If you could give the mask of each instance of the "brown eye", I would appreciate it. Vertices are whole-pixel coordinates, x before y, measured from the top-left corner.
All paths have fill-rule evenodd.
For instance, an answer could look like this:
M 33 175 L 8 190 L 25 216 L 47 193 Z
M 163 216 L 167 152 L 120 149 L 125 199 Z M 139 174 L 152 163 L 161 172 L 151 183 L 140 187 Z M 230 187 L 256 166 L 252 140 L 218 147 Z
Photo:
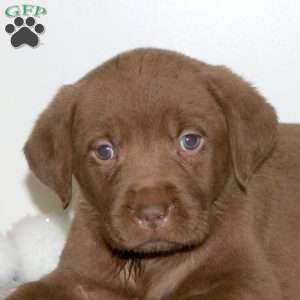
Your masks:
M 109 160 L 113 158 L 114 156 L 114 152 L 113 147 L 109 144 L 105 144 L 101 145 L 96 149 L 96 153 L 98 157 L 102 160 Z
M 181 136 L 179 140 L 181 149 L 185 151 L 192 151 L 198 148 L 202 143 L 202 138 L 200 135 L 191 133 L 192 134 L 186 134 Z

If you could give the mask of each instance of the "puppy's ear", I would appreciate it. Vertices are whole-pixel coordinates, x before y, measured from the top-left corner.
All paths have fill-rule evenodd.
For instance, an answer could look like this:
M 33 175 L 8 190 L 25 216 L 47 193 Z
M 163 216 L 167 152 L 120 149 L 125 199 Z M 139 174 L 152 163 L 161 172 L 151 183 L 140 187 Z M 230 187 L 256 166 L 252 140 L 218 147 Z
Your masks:
M 39 117 L 29 138 L 24 147 L 24 152 L 30 168 L 33 172 L 42 182 L 55 191 L 62 201 L 64 209 L 67 207 L 71 199 L 72 163 L 71 134 L 72 119 L 74 107 L 73 86 L 66 86 L 61 88 L 48 107 Z
M 210 67 L 207 75 L 209 89 L 224 112 L 229 132 L 229 143 L 231 148 L 232 160 L 236 178 L 241 186 L 245 189 L 248 181 L 255 170 L 264 160 L 270 153 L 276 143 L 277 137 L 277 118 L 273 108 L 266 101 L 251 85 L 225 67 Z

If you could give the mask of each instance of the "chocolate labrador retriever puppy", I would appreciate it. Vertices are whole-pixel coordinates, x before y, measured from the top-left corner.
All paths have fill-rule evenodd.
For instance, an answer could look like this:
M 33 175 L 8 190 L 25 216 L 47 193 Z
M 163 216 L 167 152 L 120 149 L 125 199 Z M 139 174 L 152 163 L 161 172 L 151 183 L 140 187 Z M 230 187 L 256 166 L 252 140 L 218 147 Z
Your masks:
M 64 250 L 56 270 L 39 281 L 23 285 L 7 299 L 96 300 L 280 300 L 295 300 L 300 298 L 300 126 L 278 123 L 273 109 L 253 87 L 225 67 L 209 65 L 177 53 L 155 49 L 137 49 L 117 56 L 91 72 L 73 85 L 63 87 L 49 106 L 40 116 L 25 147 L 25 155 L 34 174 L 45 184 L 56 192 L 66 208 L 71 200 L 71 180 L 73 174 L 80 186 L 82 197 Z

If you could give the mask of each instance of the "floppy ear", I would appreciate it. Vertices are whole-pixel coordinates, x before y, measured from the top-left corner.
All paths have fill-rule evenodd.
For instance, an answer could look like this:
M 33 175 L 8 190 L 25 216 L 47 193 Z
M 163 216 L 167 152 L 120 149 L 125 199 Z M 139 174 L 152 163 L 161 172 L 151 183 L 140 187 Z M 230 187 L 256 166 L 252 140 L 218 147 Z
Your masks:
M 67 207 L 71 199 L 72 163 L 71 134 L 72 119 L 74 103 L 71 86 L 65 86 L 60 89 L 46 110 L 39 117 L 29 138 L 24 147 L 24 152 L 30 168 L 39 179 L 42 182 L 55 191 L 62 201 L 64 209 Z
M 217 66 L 218 67 L 210 67 L 207 75 L 209 89 L 224 112 L 229 132 L 229 141 L 235 175 L 240 185 L 245 189 L 248 181 L 255 170 L 264 160 L 269 155 L 275 144 L 277 139 L 277 118 L 274 110 L 258 92 L 249 84 L 226 68 Z

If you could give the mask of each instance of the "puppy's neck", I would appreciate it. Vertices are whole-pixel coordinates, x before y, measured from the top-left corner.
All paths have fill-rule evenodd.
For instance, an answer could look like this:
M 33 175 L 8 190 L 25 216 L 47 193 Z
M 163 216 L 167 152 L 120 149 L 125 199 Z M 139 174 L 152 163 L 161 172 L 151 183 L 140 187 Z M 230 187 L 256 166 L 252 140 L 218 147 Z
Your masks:
M 163 299 L 176 289 L 185 279 L 196 266 L 195 255 L 195 249 L 190 251 L 183 251 L 165 254 L 140 254 L 120 253 L 113 251 L 112 261 L 114 261 L 117 267 L 116 271 L 119 279 L 124 288 L 134 291 L 142 299 Z

